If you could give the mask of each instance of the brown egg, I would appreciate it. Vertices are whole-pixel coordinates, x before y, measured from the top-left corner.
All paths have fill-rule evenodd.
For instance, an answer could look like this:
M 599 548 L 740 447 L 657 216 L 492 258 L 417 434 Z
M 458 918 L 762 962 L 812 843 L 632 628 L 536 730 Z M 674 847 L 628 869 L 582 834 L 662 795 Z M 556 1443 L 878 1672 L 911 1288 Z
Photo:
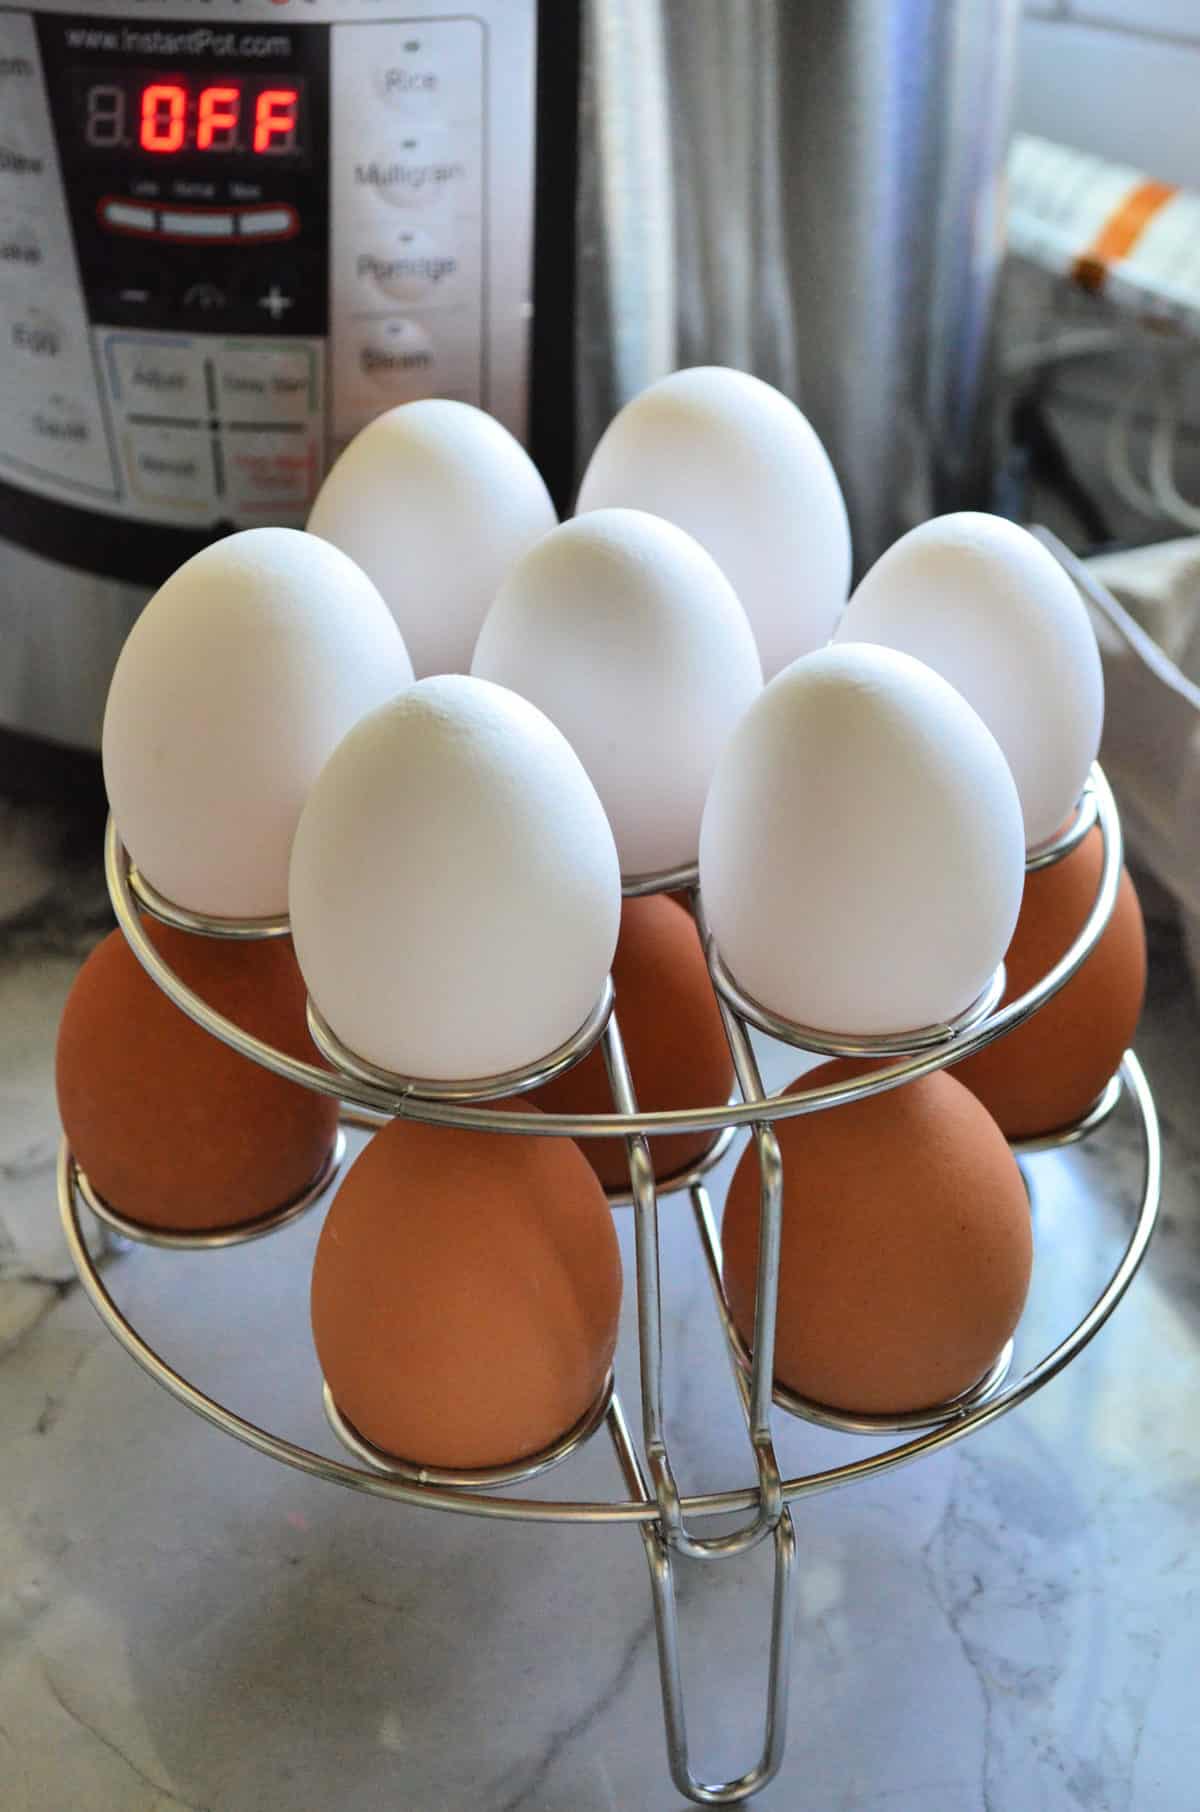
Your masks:
M 775 1373 L 777 1380 L 810 1399 L 850 1412 L 881 1413 L 927 1408 L 971 1387 L 993 1363 L 1016 1327 L 1026 1297 L 1032 1265 L 1030 1214 L 1020 1171 L 998 1127 L 969 1091 L 942 1072 L 864 1101 L 777 1123 L 785 1180 Z M 748 1344 L 752 1335 L 759 1220 L 759 1178 L 754 1146 L 749 1146 L 731 1181 L 723 1222 L 724 1281 L 735 1322 Z M 831 1062 L 793 1083 L 797 1090 L 860 1072 L 863 1066 Z
M 86 960 L 67 1000 L 58 1034 L 56 1073 L 60 1117 L 76 1160 L 101 1198 L 132 1222 L 171 1232 L 225 1229 L 257 1218 L 300 1194 L 319 1172 L 337 1135 L 338 1103 L 270 1074 L 198 1028 L 177 1009 L 143 971 L 120 932 L 113 932 Z M 241 943 L 186 934 L 147 918 L 143 922 L 155 947 L 194 992 L 236 1024 L 296 1057 L 318 1062 L 305 1025 L 305 989 L 288 939 Z
M 1115 911 L 1097 944 L 1073 979 L 1026 1023 L 955 1067 L 953 1074 L 979 1097 L 1009 1138 L 1033 1136 L 1067 1126 L 1081 1116 L 1103 1090 L 1133 1038 L 1142 1007 L 1146 978 L 1145 932 L 1138 900 L 1128 873 L 1123 871 Z M 1095 827 L 1075 851 L 1056 864 L 1028 875 L 1019 919 L 1006 959 L 1006 1002 L 1027 992 L 1063 956 L 1082 928 L 1096 896 L 1103 860 L 1102 833 Z
M 313 1268 L 311 1310 L 317 1355 L 336 1404 L 361 1435 L 386 1452 L 433 1467 L 473 1469 L 504 1465 L 540 1450 L 568 1431 L 596 1400 L 611 1363 L 616 1342 L 621 1290 L 620 1259 L 609 1207 L 589 1166 L 571 1140 L 473 1133 L 397 1120 L 376 1135 L 349 1170 L 324 1224 Z
M 733 1085 L 733 1067 L 695 924 L 689 915 L 665 895 L 625 900 L 613 969 L 617 1016 L 640 1110 L 649 1112 L 726 1103 Z M 614 1111 L 602 1052 L 598 1047 L 578 1065 L 536 1092 L 536 1105 L 549 1113 L 598 1113 Z M 709 1149 L 715 1133 L 662 1135 L 649 1140 L 656 1177 L 662 1178 L 685 1169 Z M 629 1176 L 623 1140 L 582 1139 L 579 1144 L 606 1188 L 629 1188 Z

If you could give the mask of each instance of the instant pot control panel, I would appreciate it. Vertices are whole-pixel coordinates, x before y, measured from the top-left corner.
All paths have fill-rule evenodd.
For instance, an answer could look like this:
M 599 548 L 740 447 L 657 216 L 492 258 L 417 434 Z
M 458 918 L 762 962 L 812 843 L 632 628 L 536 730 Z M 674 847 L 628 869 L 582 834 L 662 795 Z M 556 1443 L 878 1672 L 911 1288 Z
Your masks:
M 534 0 L 490 0 L 467 16 L 388 18 L 373 0 L 182 0 L 137 14 L 0 10 L 0 482 L 115 517 L 202 531 L 263 521 L 302 522 L 328 462 L 364 422 L 391 404 L 434 393 L 484 405 L 520 435 L 524 428 L 532 246 Z M 120 576 L 119 536 L 108 569 Z

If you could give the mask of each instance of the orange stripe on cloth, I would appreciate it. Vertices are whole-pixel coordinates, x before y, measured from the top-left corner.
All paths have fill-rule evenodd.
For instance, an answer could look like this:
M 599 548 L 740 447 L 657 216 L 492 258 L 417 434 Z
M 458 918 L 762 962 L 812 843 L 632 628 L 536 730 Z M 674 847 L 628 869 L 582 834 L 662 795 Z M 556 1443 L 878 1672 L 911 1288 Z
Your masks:
M 1152 218 L 1177 192 L 1176 186 L 1147 180 L 1132 189 L 1103 224 L 1092 243 L 1076 260 L 1072 270 L 1073 279 L 1085 289 L 1096 292 L 1103 289 L 1108 269 L 1113 264 L 1127 258 Z

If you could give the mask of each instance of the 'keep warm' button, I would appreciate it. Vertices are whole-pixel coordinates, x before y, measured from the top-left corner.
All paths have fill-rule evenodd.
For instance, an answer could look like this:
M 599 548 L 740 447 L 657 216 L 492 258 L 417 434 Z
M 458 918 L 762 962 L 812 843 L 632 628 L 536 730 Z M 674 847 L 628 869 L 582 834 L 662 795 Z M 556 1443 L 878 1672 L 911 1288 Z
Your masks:
M 304 433 L 233 432 L 224 436 L 227 496 L 233 514 L 256 516 L 273 513 L 304 514 L 315 493 L 318 468 L 316 439 Z

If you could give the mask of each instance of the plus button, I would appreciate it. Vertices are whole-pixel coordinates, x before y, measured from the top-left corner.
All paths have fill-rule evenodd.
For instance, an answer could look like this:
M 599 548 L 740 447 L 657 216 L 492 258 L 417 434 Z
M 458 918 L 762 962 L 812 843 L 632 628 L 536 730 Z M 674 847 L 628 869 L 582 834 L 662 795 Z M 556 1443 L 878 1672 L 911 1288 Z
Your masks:
M 266 310 L 274 322 L 278 322 L 293 304 L 293 298 L 281 292 L 277 284 L 272 284 L 269 290 L 258 298 L 258 306 Z

